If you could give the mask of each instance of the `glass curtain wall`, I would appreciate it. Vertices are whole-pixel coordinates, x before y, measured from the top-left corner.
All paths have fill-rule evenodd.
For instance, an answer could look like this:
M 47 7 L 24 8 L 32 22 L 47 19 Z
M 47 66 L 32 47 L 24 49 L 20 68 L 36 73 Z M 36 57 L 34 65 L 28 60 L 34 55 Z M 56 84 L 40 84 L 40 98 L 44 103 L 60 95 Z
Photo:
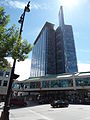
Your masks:
M 66 25 L 64 26 L 63 35 L 64 49 L 65 63 L 65 69 L 66 73 L 71 73 L 78 72 L 77 66 L 77 62 L 75 48 L 74 40 L 73 35 L 72 26 L 68 25 Z
M 32 51 L 32 55 L 31 68 L 31 72 L 30 76 L 32 77 L 43 76 L 45 75 L 45 52 L 46 40 L 46 36 L 45 38 L 46 34 L 46 30 L 45 28 L 42 32 L 42 34 L 40 34 L 40 35 L 37 42 L 34 46 Z

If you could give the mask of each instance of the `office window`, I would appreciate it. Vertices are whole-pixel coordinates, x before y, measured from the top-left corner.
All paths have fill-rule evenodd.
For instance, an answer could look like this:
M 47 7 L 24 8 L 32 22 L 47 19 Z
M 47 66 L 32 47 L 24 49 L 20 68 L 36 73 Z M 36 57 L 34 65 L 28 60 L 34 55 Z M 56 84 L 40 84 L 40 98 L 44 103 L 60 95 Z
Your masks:
M 7 86 L 8 82 L 9 81 L 4 81 L 3 84 L 3 86 Z
M 3 76 L 4 72 L 2 71 L 0 71 L 0 76 Z

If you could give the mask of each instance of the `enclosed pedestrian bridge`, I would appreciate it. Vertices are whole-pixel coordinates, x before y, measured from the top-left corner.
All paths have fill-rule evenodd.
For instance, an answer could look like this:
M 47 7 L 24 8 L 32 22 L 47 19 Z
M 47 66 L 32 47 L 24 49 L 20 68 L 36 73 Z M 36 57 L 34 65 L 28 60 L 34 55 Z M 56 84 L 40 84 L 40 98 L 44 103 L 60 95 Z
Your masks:
M 34 92 L 49 91 L 68 91 L 83 90 L 81 89 L 85 90 L 90 91 L 90 72 L 77 72 L 79 73 L 69 74 L 62 74 L 54 75 L 50 75 L 39 77 L 31 77 L 23 81 L 15 81 L 13 85 L 13 90 L 20 92 Z

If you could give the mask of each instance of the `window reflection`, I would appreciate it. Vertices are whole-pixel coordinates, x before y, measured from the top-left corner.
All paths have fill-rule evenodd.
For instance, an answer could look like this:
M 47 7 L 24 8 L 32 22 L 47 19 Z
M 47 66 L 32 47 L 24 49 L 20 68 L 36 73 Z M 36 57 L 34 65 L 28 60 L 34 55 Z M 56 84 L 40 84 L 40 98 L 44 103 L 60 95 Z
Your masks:
M 90 86 L 90 78 L 77 78 L 76 81 L 76 86 Z
M 72 87 L 73 86 L 73 82 L 70 78 L 69 80 L 55 80 L 49 81 L 51 80 L 47 81 L 43 81 L 42 84 L 42 88 L 53 88 L 66 87 Z

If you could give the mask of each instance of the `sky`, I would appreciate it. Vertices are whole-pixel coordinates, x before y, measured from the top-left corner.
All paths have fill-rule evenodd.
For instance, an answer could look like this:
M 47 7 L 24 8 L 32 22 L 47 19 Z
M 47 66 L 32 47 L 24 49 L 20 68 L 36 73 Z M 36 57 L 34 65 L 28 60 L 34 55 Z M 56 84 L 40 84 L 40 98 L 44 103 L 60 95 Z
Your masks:
M 75 43 L 76 51 L 78 66 L 78 70 L 79 72 L 86 71 L 90 71 L 90 12 L 89 14 L 90 8 L 90 0 L 31 0 L 30 3 L 30 12 L 25 14 L 24 26 L 23 27 L 22 37 L 23 39 L 27 39 L 27 41 L 33 45 L 34 42 L 37 37 L 37 36 L 44 25 L 46 21 L 50 22 L 54 24 L 55 24 L 55 29 L 57 28 L 59 24 L 58 17 L 59 9 L 62 4 L 63 7 L 65 24 L 70 25 L 72 25 L 73 29 L 74 39 Z M 10 22 L 8 25 L 8 27 L 13 26 L 11 25 L 16 24 L 17 27 L 20 28 L 20 24 L 18 22 L 19 19 L 24 10 L 25 5 L 28 3 L 28 0 L 0 0 L 0 6 L 3 6 L 5 9 L 6 14 L 9 14 L 10 16 Z M 30 76 L 30 72 L 31 60 L 32 52 L 29 54 L 29 58 L 23 62 L 17 62 L 15 72 L 21 76 L 17 79 L 22 80 L 26 79 Z M 12 63 L 12 59 L 10 58 L 7 59 Z

